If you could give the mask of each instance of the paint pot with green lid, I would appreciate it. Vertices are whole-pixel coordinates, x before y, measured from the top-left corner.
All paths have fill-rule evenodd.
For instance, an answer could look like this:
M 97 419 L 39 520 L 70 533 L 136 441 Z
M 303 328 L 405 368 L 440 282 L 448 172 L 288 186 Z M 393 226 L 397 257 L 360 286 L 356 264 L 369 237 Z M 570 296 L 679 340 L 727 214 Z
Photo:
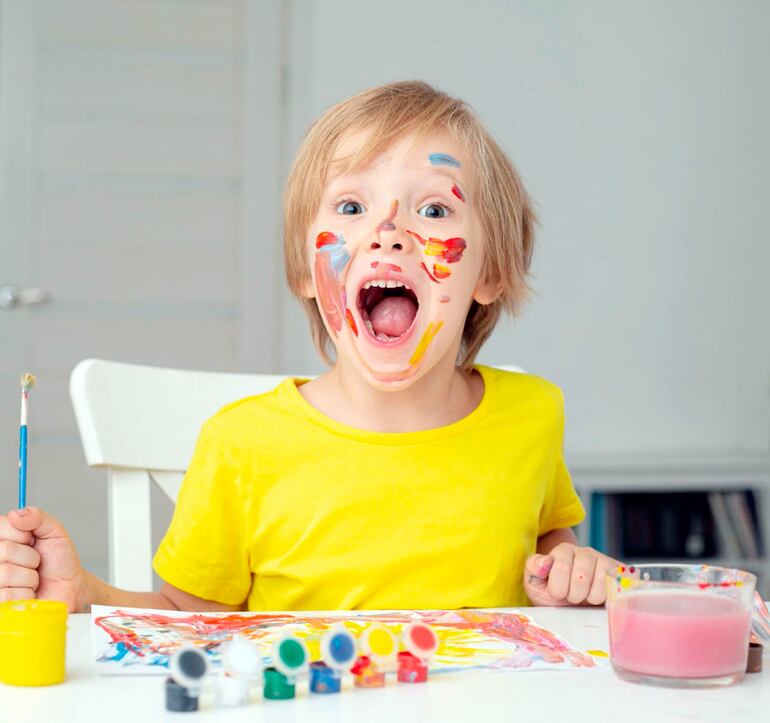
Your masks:
M 297 676 L 306 672 L 309 664 L 309 653 L 305 642 L 295 634 L 291 632 L 287 632 L 274 641 L 272 661 L 275 668 L 293 682 Z
M 263 695 L 264 699 L 273 700 L 280 700 L 291 699 L 295 697 L 295 685 L 282 673 L 277 670 L 273 667 L 266 667 L 263 672 Z

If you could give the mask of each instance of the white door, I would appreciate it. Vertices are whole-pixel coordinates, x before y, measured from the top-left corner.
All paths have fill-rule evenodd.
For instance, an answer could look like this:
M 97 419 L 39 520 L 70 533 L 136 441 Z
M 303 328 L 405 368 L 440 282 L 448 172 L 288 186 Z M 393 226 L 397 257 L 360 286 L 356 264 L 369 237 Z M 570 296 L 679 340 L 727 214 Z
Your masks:
M 30 395 L 29 504 L 45 507 L 64 521 L 73 534 L 85 563 L 98 574 L 106 574 L 105 475 L 85 467 L 68 393 L 68 375 L 77 361 L 91 356 L 174 367 L 242 371 L 278 371 L 277 345 L 258 343 L 277 332 L 280 268 L 279 210 L 282 179 L 281 0 L 198 0 L 194 2 L 131 0 L 0 0 L 0 285 L 45 290 L 51 298 L 46 304 L 0 309 L 0 447 L 5 470 L 0 488 L 0 509 L 15 505 L 20 373 L 34 371 L 39 383 Z

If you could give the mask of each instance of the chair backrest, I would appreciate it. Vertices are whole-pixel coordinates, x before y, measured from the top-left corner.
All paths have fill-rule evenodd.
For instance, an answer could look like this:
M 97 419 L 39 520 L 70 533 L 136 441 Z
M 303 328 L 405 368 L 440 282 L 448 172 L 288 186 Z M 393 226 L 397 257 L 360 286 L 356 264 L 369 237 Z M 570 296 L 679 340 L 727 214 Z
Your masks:
M 271 390 L 289 375 L 237 374 L 179 370 L 91 359 L 80 362 L 73 370 L 70 381 L 70 391 L 87 462 L 91 466 L 106 467 L 108 478 L 110 556 L 110 581 L 118 587 L 139 590 L 150 590 L 152 584 L 151 561 L 152 556 L 150 486 L 153 480 L 174 502 L 203 422 L 223 406 L 235 400 Z
M 70 390 L 87 464 L 107 469 L 110 582 L 123 589 L 150 590 L 152 585 L 151 483 L 155 482 L 171 500 L 175 502 L 202 423 L 223 406 L 235 400 L 271 390 L 289 375 L 237 374 L 181 370 L 90 359 L 81 362 L 72 370 Z M 520 367 L 505 366 L 499 368 L 522 372 Z

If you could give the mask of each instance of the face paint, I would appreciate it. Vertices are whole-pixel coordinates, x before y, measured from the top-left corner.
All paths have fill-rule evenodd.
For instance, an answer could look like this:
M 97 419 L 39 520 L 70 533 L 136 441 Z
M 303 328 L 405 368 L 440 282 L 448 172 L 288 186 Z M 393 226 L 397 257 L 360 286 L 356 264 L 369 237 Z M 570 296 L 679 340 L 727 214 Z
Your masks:
M 428 269 L 424 262 L 420 262 L 420 266 L 425 272 L 431 280 L 432 282 L 436 283 L 440 283 L 431 273 Z
M 444 241 L 436 238 L 425 239 L 413 231 L 406 230 L 406 233 L 413 237 L 424 247 L 423 252 L 429 256 L 436 256 L 447 264 L 460 262 L 467 243 L 464 239 L 457 237 L 450 238 Z M 448 278 L 451 274 L 450 269 L 443 264 L 434 263 L 432 275 L 424 263 L 419 264 L 433 282 L 440 283 L 440 280 Z
M 434 264 L 433 268 L 433 272 L 436 279 L 442 279 L 450 277 L 450 271 L 448 267 L 438 264 Z
M 410 365 L 416 365 L 423 357 L 430 343 L 443 325 L 443 320 L 435 323 L 431 322 L 428 326 L 412 356 L 409 361 Z
M 444 153 L 431 153 L 428 157 L 431 164 L 434 165 L 446 165 L 460 168 L 461 165 L 459 161 L 451 155 Z
M 342 236 L 334 234 L 330 232 L 321 232 L 316 239 L 316 247 L 319 251 L 329 254 L 335 273 L 339 275 L 342 271 L 350 259 L 350 257 L 345 247 L 345 242 Z
M 384 391 L 408 387 L 414 380 L 429 372 L 437 361 L 453 351 L 463 327 L 469 301 L 474 295 L 482 263 L 482 244 L 464 240 L 480 236 L 479 220 L 470 206 L 457 205 L 453 218 L 439 222 L 404 204 L 436 194 L 465 201 L 464 191 L 467 180 L 460 169 L 461 152 L 451 138 L 441 134 L 415 144 L 412 136 L 401 139 L 368 166 L 347 177 L 346 172 L 329 180 L 330 186 L 315 220 L 311 223 L 308 249 L 314 268 L 315 295 L 321 315 L 337 351 L 337 359 L 358 370 L 371 385 Z M 337 198 L 351 194 L 365 198 L 377 208 L 388 208 L 386 217 L 365 213 L 339 218 Z M 338 154 L 343 158 L 355 150 L 356 140 L 342 146 Z M 435 147 L 445 148 L 445 153 L 430 153 Z M 448 183 L 446 167 L 453 167 Z
M 426 240 L 418 234 L 409 230 L 405 232 L 417 240 L 420 244 L 424 246 L 423 252 L 427 255 L 432 256 L 437 256 L 446 263 L 456 263 L 460 261 L 467 244 L 463 238 L 455 237 L 444 240 L 432 237 Z
M 346 308 L 346 319 L 349 326 L 353 332 L 356 337 L 358 336 L 358 331 L 357 326 L 351 311 L 349 308 Z
M 346 308 L 345 290 L 340 285 L 338 276 L 348 262 L 350 258 L 344 246 L 344 238 L 330 232 L 322 232 L 317 236 L 316 245 L 315 274 L 319 303 L 330 327 L 336 337 L 341 331 L 343 317 L 347 318 L 349 312 Z
M 395 231 L 396 227 L 393 222 L 398 210 L 398 200 L 392 200 L 391 207 L 388 215 L 376 228 L 376 232 L 379 233 L 383 231 Z

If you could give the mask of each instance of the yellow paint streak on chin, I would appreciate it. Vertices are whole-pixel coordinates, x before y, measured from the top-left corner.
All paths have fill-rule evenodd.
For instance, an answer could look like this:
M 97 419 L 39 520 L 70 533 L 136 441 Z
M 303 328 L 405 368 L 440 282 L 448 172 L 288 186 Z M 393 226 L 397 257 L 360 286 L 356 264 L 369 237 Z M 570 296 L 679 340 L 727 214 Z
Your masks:
M 443 325 L 443 321 L 439 321 L 434 324 L 432 321 L 428 326 L 409 361 L 409 365 L 415 365 L 421 360 L 425 353 L 429 344 Z

